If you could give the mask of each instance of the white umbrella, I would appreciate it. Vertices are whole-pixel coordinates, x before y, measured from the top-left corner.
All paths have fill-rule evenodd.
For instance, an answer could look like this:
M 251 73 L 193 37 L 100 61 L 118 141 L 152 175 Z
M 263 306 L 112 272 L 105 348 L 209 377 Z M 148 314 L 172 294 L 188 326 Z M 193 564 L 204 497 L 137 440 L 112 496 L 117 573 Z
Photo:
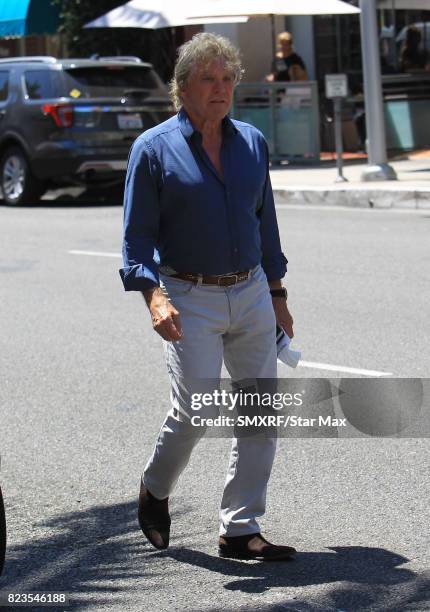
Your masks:
M 197 1 L 184 0 L 180 2 L 175 2 L 171 0 L 133 0 L 114 9 L 92 21 L 84 25 L 84 28 L 139 28 L 156 29 L 208 23 L 221 23 L 246 22 L 249 18 L 244 16 L 208 18 L 189 18 L 190 13 L 197 11 L 199 5 Z
M 244 15 L 253 16 L 286 15 L 317 15 L 350 14 L 359 13 L 360 9 L 339 0 L 233 0 L 201 0 L 197 10 L 191 13 L 192 17 L 214 17 Z

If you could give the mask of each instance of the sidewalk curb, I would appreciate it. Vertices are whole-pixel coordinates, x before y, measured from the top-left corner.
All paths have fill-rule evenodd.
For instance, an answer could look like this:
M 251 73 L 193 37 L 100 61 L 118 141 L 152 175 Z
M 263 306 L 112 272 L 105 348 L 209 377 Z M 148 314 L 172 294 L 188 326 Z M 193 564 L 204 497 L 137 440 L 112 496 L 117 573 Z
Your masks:
M 387 209 L 393 208 L 430 210 L 430 190 L 385 189 L 351 188 L 328 188 L 324 186 L 308 189 L 278 187 L 274 186 L 273 191 L 277 204 L 321 205 L 334 206 Z

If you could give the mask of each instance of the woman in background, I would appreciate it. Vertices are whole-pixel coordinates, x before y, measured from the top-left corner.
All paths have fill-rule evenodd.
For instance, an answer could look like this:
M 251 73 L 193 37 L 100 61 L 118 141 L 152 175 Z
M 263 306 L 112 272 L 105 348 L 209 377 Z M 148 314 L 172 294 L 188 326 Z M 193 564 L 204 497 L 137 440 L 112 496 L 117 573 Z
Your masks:
M 303 59 L 294 51 L 292 34 L 288 32 L 283 32 L 278 35 L 278 51 L 273 63 L 272 73 L 266 76 L 266 81 L 270 82 L 277 81 L 307 81 L 308 77 L 305 65 Z
M 400 68 L 401 72 L 414 72 L 424 70 L 430 70 L 430 66 L 428 53 L 420 47 L 422 38 L 420 30 L 414 26 L 410 26 L 406 32 L 406 37 L 401 49 L 400 56 Z

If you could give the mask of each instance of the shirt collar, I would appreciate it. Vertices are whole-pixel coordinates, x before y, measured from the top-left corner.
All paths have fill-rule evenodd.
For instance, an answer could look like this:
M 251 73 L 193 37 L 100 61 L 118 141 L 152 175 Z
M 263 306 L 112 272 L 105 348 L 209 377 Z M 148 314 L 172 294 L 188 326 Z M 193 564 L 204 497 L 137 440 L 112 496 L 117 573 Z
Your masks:
M 191 138 L 194 134 L 201 134 L 194 127 L 187 113 L 183 107 L 179 111 L 177 115 L 180 129 L 182 133 L 187 140 Z M 227 116 L 225 116 L 222 121 L 222 125 L 223 133 L 228 136 L 232 136 L 237 133 L 237 129 L 231 119 Z

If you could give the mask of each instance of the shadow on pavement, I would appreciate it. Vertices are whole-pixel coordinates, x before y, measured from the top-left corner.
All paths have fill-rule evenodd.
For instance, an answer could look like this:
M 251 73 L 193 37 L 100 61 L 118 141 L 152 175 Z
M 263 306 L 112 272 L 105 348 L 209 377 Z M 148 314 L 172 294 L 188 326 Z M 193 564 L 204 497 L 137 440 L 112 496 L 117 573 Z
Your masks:
M 180 562 L 220 573 L 227 577 L 237 578 L 224 584 L 224 589 L 251 594 L 262 593 L 276 587 L 302 587 L 318 585 L 327 585 L 340 582 L 345 583 L 330 590 L 326 589 L 322 598 L 318 601 L 317 596 L 307 600 L 294 599 L 267 606 L 259 604 L 258 610 L 267 611 L 306 611 L 315 610 L 322 611 L 379 610 L 388 610 L 396 612 L 407 609 L 430 609 L 430 573 L 417 574 L 410 570 L 397 567 L 409 561 L 405 557 L 381 548 L 353 547 L 329 547 L 327 552 L 304 552 L 298 554 L 295 560 L 274 563 L 246 562 L 217 558 L 195 550 L 170 548 L 165 554 Z M 255 606 L 243 605 L 236 609 L 246 611 L 256 610 Z M 419 607 L 420 603 L 426 603 L 424 608 Z
M 346 547 L 331 547 L 322 552 L 302 552 L 293 561 L 273 563 L 248 562 L 225 559 L 203 552 L 173 545 L 166 551 L 155 551 L 143 538 L 137 524 L 137 500 L 109 506 L 97 506 L 80 511 L 66 513 L 36 524 L 37 536 L 24 543 L 8 547 L 4 572 L 0 580 L 0 587 L 2 592 L 64 592 L 70 594 L 70 608 L 88 609 L 105 605 L 123 607 L 125 595 L 131 596 L 138 583 L 143 598 L 145 590 L 174 570 L 176 563 L 189 565 L 191 573 L 198 568 L 222 575 L 224 590 L 250 595 L 262 593 L 274 589 L 298 587 L 326 586 L 322 595 L 316 594 L 307 599 L 290 599 L 270 605 L 259 602 L 258 609 L 263 611 L 289 610 L 293 611 L 388 610 L 396 612 L 407 609 L 429 609 L 430 576 L 428 572 L 418 574 L 400 566 L 409 561 L 405 557 L 385 549 L 354 546 Z M 178 516 L 189 515 L 190 509 L 184 505 L 173 512 L 173 522 L 177 524 Z M 195 541 L 206 541 L 206 531 L 199 533 L 194 530 Z M 180 542 L 190 535 L 175 531 L 174 540 Z M 239 610 L 257 610 L 256 606 L 245 604 L 233 608 Z M 47 535 L 39 535 L 43 529 Z
M 153 549 L 145 540 L 138 526 L 137 517 L 137 494 L 135 501 L 111 506 L 97 506 L 83 511 L 71 512 L 36 524 L 37 530 L 45 529 L 47 534 L 16 546 L 7 546 L 4 572 L 0 579 L 0 592 L 53 592 L 70 594 L 70 604 L 67 608 L 93 608 L 104 604 L 115 605 L 121 610 L 122 596 L 135 586 L 133 578 L 141 580 L 147 574 L 154 578 L 158 570 L 151 564 Z M 173 513 L 173 519 L 190 510 L 184 507 Z M 9 543 L 12 536 L 9 529 Z M 132 579 L 127 585 L 123 582 Z M 29 610 L 38 607 L 33 605 Z

